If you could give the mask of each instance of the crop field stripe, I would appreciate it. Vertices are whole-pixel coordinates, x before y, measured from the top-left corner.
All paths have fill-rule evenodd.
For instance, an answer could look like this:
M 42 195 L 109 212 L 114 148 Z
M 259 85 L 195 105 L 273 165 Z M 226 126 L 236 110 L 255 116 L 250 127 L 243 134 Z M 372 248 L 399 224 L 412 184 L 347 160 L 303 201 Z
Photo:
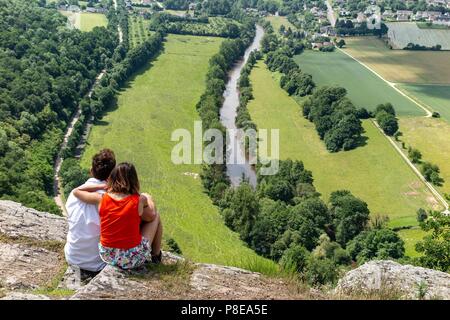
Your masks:
M 350 57 L 364 67 L 370 71 L 386 83 L 400 94 L 408 99 L 426 112 L 426 117 L 431 117 L 432 113 L 430 110 L 420 103 L 406 94 L 401 90 L 397 88 L 395 84 L 387 80 L 383 77 L 377 72 L 373 69 L 353 56 L 347 52 L 339 48 L 337 48 L 339 51 L 345 54 Z
M 398 86 L 400 90 L 404 90 L 408 94 L 422 103 L 428 105 L 432 110 L 440 113 L 441 117 L 450 123 L 450 85 L 435 85 L 413 84 L 399 84 Z
M 109 147 L 115 151 L 118 162 L 129 161 L 135 163 L 140 179 L 142 192 L 149 192 L 153 196 L 164 223 L 165 239 L 172 236 L 180 246 L 184 256 L 198 262 L 222 264 L 251 269 L 255 271 L 270 270 L 278 270 L 275 263 L 259 256 L 250 249 L 240 240 L 238 235 L 226 227 L 218 209 L 205 193 L 200 178 L 201 166 L 194 164 L 177 165 L 172 162 L 171 155 L 173 147 L 180 142 L 170 140 L 175 129 L 186 129 L 192 133 L 194 122 L 200 118 L 195 107 L 205 88 L 205 79 L 210 57 L 217 52 L 223 39 L 219 38 L 176 35 L 168 35 L 163 51 L 160 56 L 137 72 L 126 84 L 117 97 L 117 104 L 93 127 L 88 140 L 89 143 L 82 160 L 83 167 L 89 167 L 90 157 L 101 148 Z M 184 55 L 168 54 L 182 51 Z M 202 52 L 204 56 L 197 56 L 196 52 Z
M 363 107 L 369 110 L 374 110 L 378 104 L 389 102 L 393 104 L 397 112 L 398 116 L 424 116 L 427 114 L 417 104 L 395 90 L 391 86 L 350 56 L 338 50 L 334 52 L 326 53 L 308 50 L 293 58 L 304 72 L 311 74 L 314 80 L 318 86 L 341 86 L 348 90 L 348 96 L 357 107 Z

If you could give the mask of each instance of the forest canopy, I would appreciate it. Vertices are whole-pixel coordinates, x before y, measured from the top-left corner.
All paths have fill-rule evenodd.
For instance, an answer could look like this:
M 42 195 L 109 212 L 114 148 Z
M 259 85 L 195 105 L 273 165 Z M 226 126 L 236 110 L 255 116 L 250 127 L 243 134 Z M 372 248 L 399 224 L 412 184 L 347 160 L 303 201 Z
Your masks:
M 50 197 L 53 192 L 53 164 L 65 129 L 80 100 L 93 83 L 97 74 L 109 64 L 117 43 L 117 37 L 107 29 L 95 27 L 92 32 L 84 33 L 78 30 L 66 28 L 68 19 L 55 10 L 41 7 L 39 1 L 3 0 L 0 5 L 0 93 L 0 197 L 18 201 L 28 206 L 47 211 L 58 213 L 58 209 Z

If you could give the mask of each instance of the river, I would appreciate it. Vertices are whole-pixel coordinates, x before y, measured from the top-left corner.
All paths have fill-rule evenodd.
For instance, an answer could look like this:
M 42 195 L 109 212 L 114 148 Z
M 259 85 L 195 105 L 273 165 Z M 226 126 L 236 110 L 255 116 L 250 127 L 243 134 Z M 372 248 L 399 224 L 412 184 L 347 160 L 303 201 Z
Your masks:
M 224 94 L 223 93 L 224 101 L 220 113 L 221 123 L 228 129 L 237 129 L 235 122 L 237 113 L 237 109 L 239 105 L 239 92 L 237 87 L 240 74 L 248 59 L 251 52 L 260 48 L 261 40 L 264 34 L 263 28 L 257 24 L 256 29 L 256 33 L 252 43 L 245 52 L 243 59 L 236 63 L 232 70 L 229 73 L 229 77 Z M 233 186 L 237 186 L 241 183 L 243 178 L 247 179 L 254 188 L 256 185 L 256 173 L 253 167 L 248 162 L 245 157 L 244 146 L 238 142 L 240 137 L 236 132 L 233 136 L 230 136 L 230 144 L 236 147 L 229 157 L 235 159 L 239 158 L 243 161 L 232 164 L 227 160 L 227 173 Z

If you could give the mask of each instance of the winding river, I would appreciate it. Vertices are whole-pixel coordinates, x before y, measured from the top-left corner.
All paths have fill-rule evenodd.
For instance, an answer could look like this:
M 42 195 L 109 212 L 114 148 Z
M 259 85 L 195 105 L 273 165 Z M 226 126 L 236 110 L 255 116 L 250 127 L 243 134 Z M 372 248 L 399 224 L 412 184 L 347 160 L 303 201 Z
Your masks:
M 251 185 L 255 187 L 256 185 L 256 173 L 253 167 L 248 162 L 245 156 L 244 147 L 242 144 L 238 143 L 240 136 L 237 132 L 233 132 L 236 128 L 237 130 L 235 121 L 239 104 L 239 92 L 237 87 L 240 74 L 248 59 L 251 52 L 260 48 L 261 40 L 264 34 L 263 28 L 257 24 L 256 29 L 256 33 L 252 43 L 245 52 L 243 59 L 236 63 L 232 70 L 229 73 L 229 78 L 223 95 L 224 99 L 223 105 L 220 111 L 220 116 L 221 122 L 228 130 L 228 132 L 233 133 L 230 137 L 229 145 L 234 145 L 233 152 L 230 153 L 229 157 L 236 160 L 230 164 L 230 160 L 227 160 L 227 173 L 233 186 L 237 186 L 242 182 L 243 178 L 248 180 Z M 237 163 L 236 159 L 241 159 L 241 161 Z

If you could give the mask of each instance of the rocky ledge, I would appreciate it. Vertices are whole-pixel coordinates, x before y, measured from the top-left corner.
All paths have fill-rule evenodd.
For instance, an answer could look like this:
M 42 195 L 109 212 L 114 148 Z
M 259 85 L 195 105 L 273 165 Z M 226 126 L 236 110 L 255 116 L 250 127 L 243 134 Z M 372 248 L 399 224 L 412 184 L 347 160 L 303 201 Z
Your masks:
M 233 267 L 194 263 L 168 252 L 164 252 L 163 265 L 149 265 L 131 272 L 108 266 L 92 279 L 81 281 L 79 274 L 65 264 L 63 250 L 67 229 L 65 218 L 27 208 L 15 202 L 0 200 L 0 298 L 22 300 L 43 299 L 212 299 L 313 299 L 382 297 L 415 299 L 419 298 L 432 299 L 450 299 L 450 275 L 442 272 L 410 266 L 406 266 L 390 261 L 373 261 L 349 272 L 340 280 L 335 290 L 327 294 L 299 287 L 291 282 Z
M 382 260 L 380 261 L 370 261 L 355 269 L 349 272 L 339 281 L 334 293 L 338 295 L 356 295 L 361 297 L 384 296 L 387 298 L 412 299 L 450 299 L 450 274 L 438 271 L 410 265 L 404 265 L 391 261 Z

